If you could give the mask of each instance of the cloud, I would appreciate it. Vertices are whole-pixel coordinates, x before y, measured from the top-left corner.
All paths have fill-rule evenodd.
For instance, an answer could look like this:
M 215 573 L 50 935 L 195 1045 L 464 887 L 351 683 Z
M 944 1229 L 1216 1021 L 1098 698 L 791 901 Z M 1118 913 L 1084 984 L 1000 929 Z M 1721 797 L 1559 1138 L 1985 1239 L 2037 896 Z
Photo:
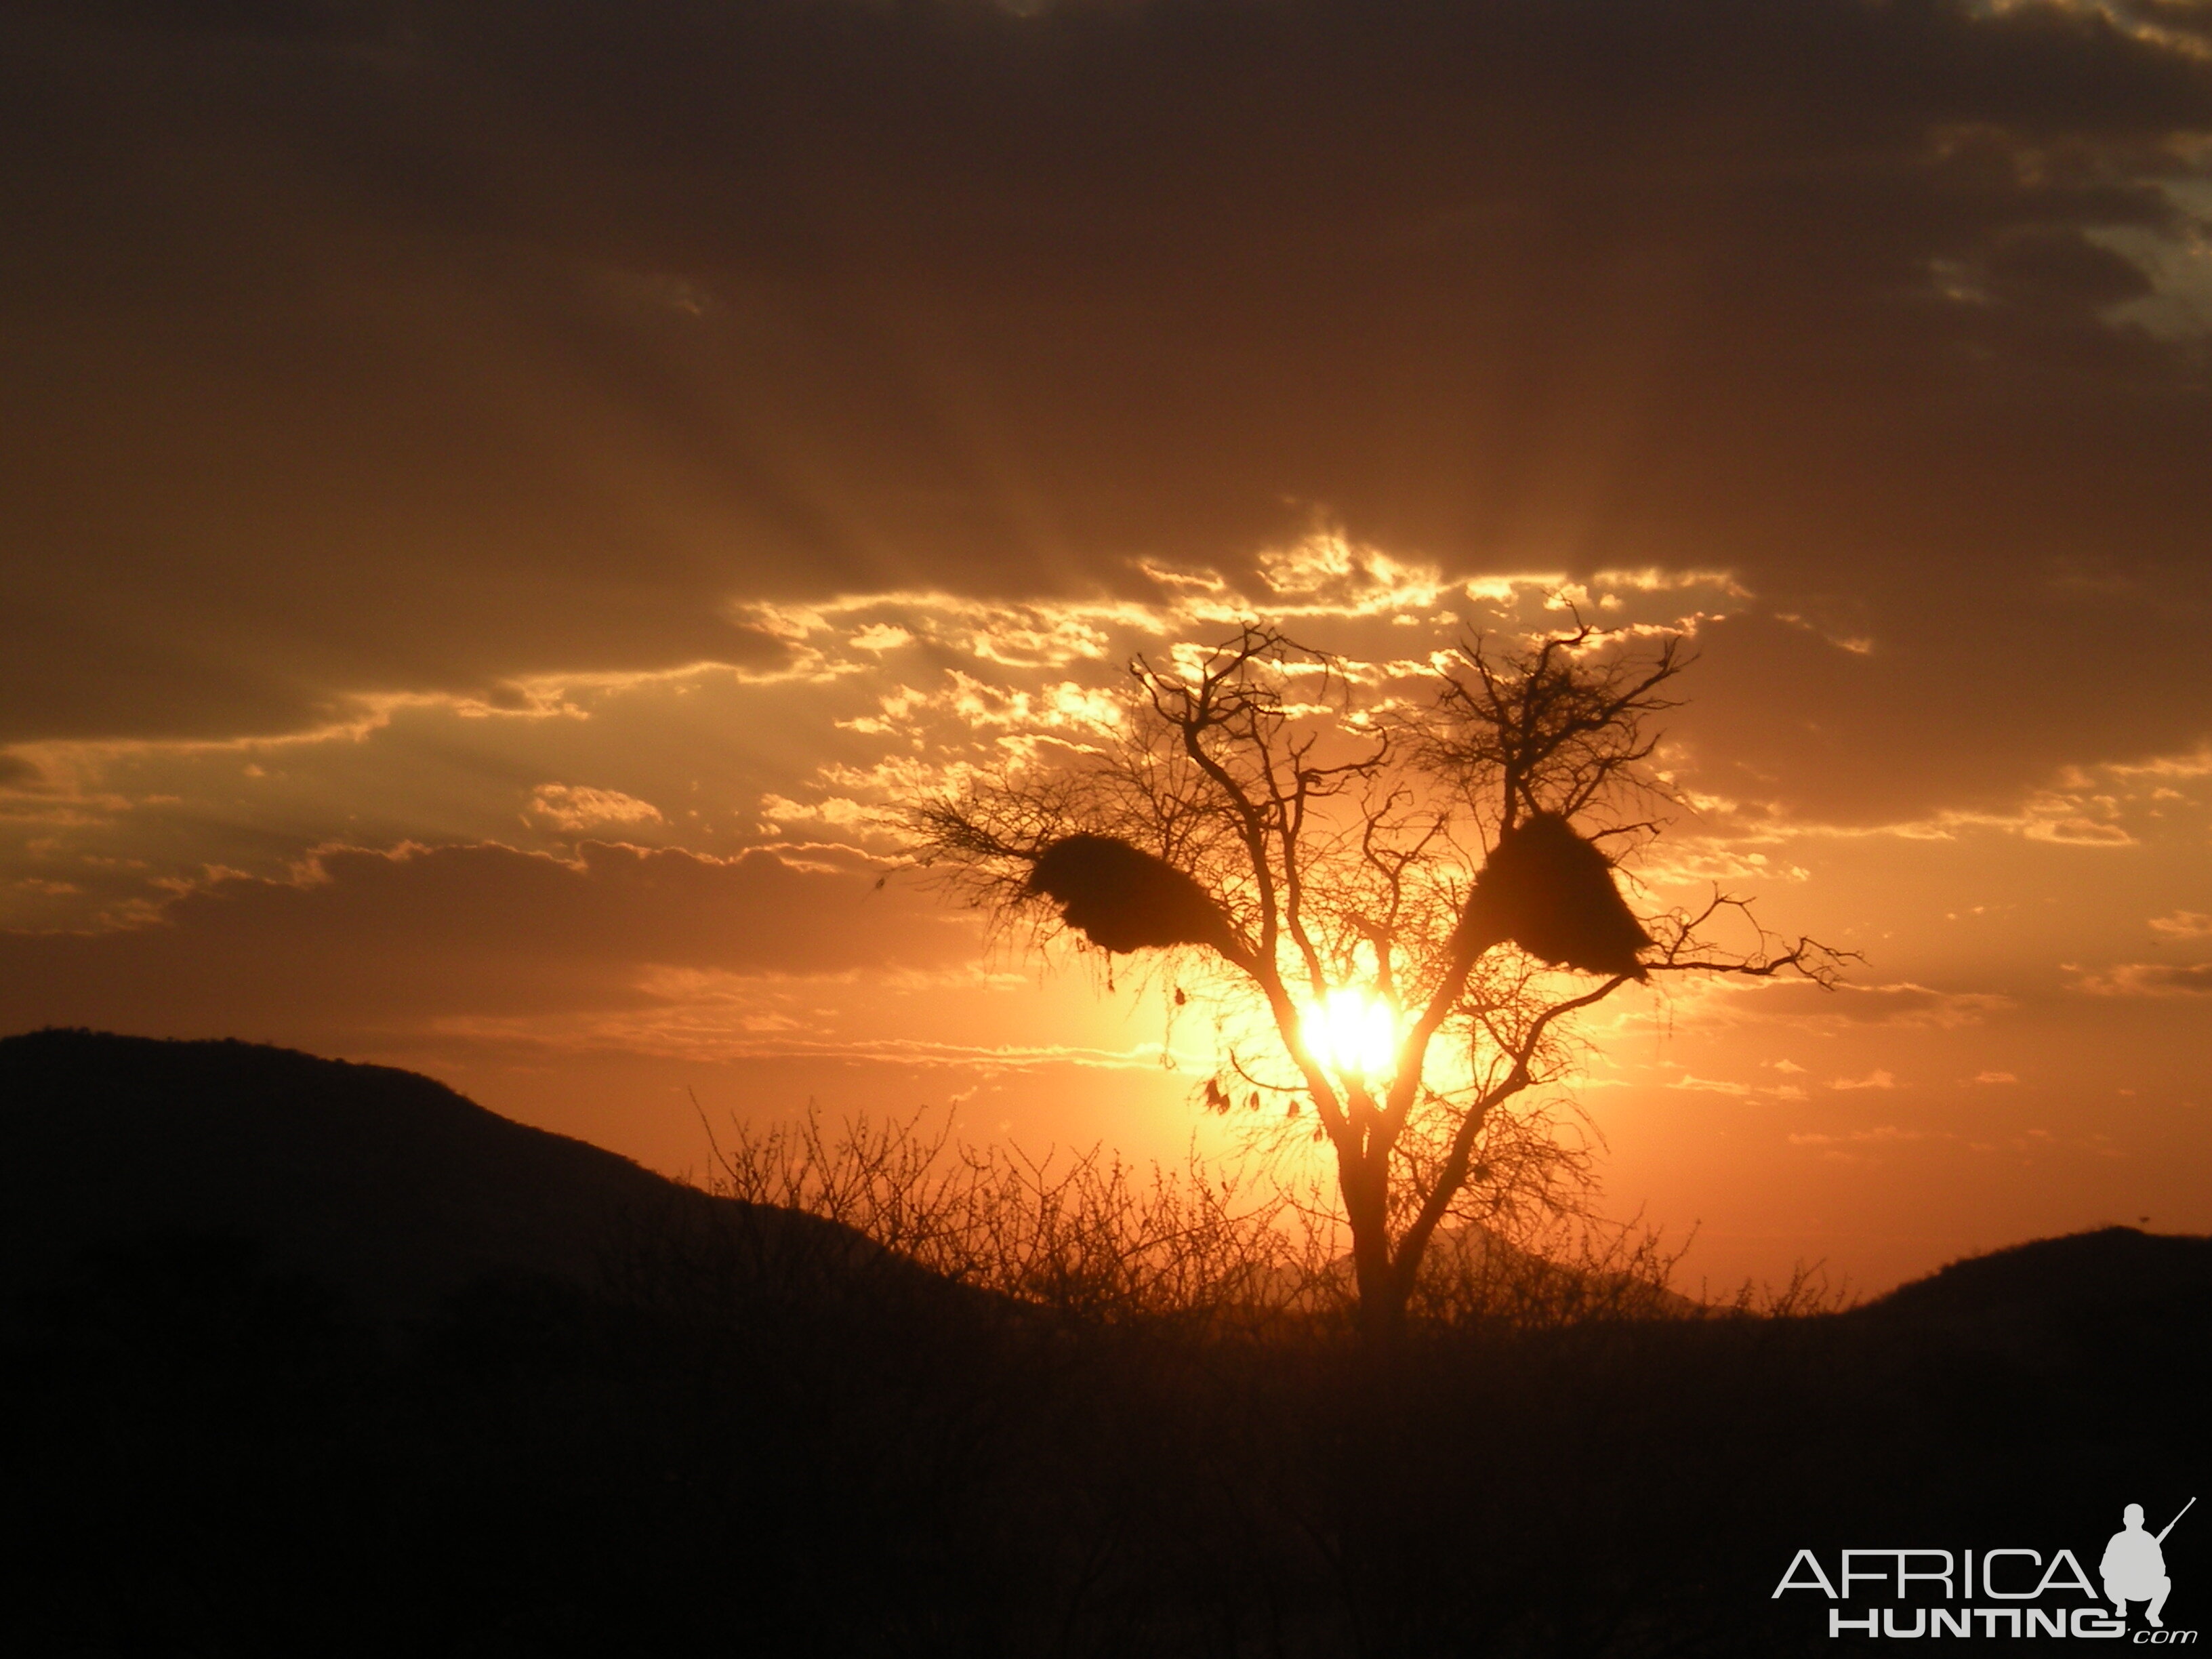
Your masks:
M 952 1070 L 987 1077 L 1048 1072 L 1064 1067 L 1084 1071 L 1160 1073 L 1164 1051 L 1158 1044 L 1116 1050 L 1073 1044 L 957 1043 L 910 1036 L 872 1036 L 780 1028 L 771 1019 L 732 1016 L 726 1009 L 680 1003 L 667 1007 L 553 1017 L 443 1017 L 430 1024 L 422 1036 L 434 1046 L 464 1045 L 471 1051 L 535 1059 L 585 1054 L 645 1055 L 707 1062 L 799 1060 L 896 1066 L 906 1070 Z
M 2151 919 L 2148 924 L 2153 932 L 2163 939 L 2174 941 L 2212 938 L 2212 914 L 2185 910 L 2178 910 L 2169 915 Z
M 716 845 L 783 836 L 776 825 L 808 821 L 829 836 L 861 838 L 884 803 L 958 784 L 968 770 L 1034 752 L 1045 743 L 1080 748 L 1117 728 L 1132 656 L 1176 660 L 1265 605 L 1265 580 L 1212 572 L 1175 580 L 1156 570 L 1143 599 L 992 602 L 933 589 L 842 595 L 805 606 L 750 600 L 740 608 L 770 643 L 748 667 L 690 662 L 672 671 L 537 674 L 481 696 L 398 692 L 358 701 L 316 727 L 281 736 L 48 742 L 34 746 L 47 789 L 0 803 L 0 817 L 69 824 L 80 832 L 47 847 L 40 858 L 131 855 L 146 863 L 146 881 L 191 879 L 210 863 L 269 873 L 285 857 L 321 841 L 513 839 L 516 775 L 547 778 L 525 805 L 524 823 L 547 844 L 611 827 L 658 844 Z M 1451 611 L 1400 611 L 1401 573 L 1370 550 L 1355 548 L 1341 592 L 1305 605 L 1300 628 L 1369 682 L 1419 674 L 1470 625 L 1494 633 L 1555 625 L 1544 578 L 1514 577 L 1453 589 Z M 1595 601 L 1617 599 L 1627 629 L 1725 597 L 1710 580 L 1657 587 L 1634 575 L 1584 585 Z
M 1917 601 L 1899 592 L 1893 603 L 1924 606 L 1918 617 L 1852 616 L 1850 625 L 1875 627 L 1877 649 L 1856 650 L 1804 616 L 1778 614 L 1770 601 L 1703 620 L 1697 631 L 1700 657 L 1688 705 L 1671 721 L 1671 737 L 1686 775 L 1729 808 L 1718 822 L 1740 833 L 1884 830 L 1913 837 L 1944 837 L 1972 826 L 1999 829 L 2054 844 L 2117 848 L 2135 844 L 2145 797 L 2130 769 L 2185 763 L 2202 740 L 2196 718 L 2172 700 L 2195 672 L 2165 653 L 2182 648 L 2177 637 L 2158 647 L 2159 663 L 2106 676 L 2113 701 L 2063 708 L 2063 678 L 2024 670 L 2036 654 L 2035 631 L 2058 611 L 2052 599 L 2016 586 L 1997 603 L 1939 594 L 1945 576 L 1936 573 Z M 2121 593 L 2077 593 L 2068 649 L 2117 622 Z M 2197 602 L 2168 602 L 2176 620 Z
M 2101 974 L 2082 973 L 2072 988 L 2094 996 L 2160 998 L 2212 994 L 2212 963 L 2182 965 L 2138 963 L 2118 964 Z
M 1765 1097 L 1785 1102 L 1801 1102 L 1807 1097 L 1802 1089 L 1790 1083 L 1756 1086 L 1738 1081 L 1703 1078 L 1684 1068 L 1681 1075 L 1662 1085 L 1671 1090 L 1692 1092 L 1710 1092 L 1741 1099 Z
M 1876 1069 L 1863 1079 L 1836 1079 L 1827 1085 L 1832 1090 L 1844 1091 L 1863 1090 L 1887 1091 L 1898 1087 L 1896 1078 L 1887 1069 Z
M 1846 1164 L 1863 1164 L 1878 1162 L 1881 1151 L 1925 1143 L 1956 1141 L 1960 1137 L 1948 1132 L 1905 1127 L 1895 1125 L 1880 1125 L 1838 1133 L 1814 1132 L 1793 1133 L 1787 1136 L 1788 1145 L 1818 1150 L 1823 1160 Z
M 2161 186 L 2177 211 L 2164 227 L 2118 227 L 2084 233 L 2091 241 L 2126 260 L 2140 278 L 2136 294 L 2120 297 L 2106 313 L 2112 321 L 2138 326 L 2156 337 L 2179 342 L 2212 336 L 2212 185 L 2200 179 L 2166 181 Z
M 1964 1080 L 1972 1085 L 1999 1085 L 2017 1084 L 2018 1079 L 2015 1074 L 2008 1071 L 1986 1069 L 1978 1073 L 1970 1079 Z
M 620 792 L 581 786 L 547 783 L 533 789 L 529 811 L 557 829 L 573 832 L 612 825 L 632 825 L 665 821 L 658 807 Z
M 2012 998 L 1992 993 L 1946 992 L 1911 982 L 1875 985 L 1840 984 L 1830 991 L 1804 981 L 1763 981 L 1748 984 L 1722 981 L 1702 988 L 1696 1000 L 1700 1015 L 1727 1024 L 1773 1020 L 1817 1030 L 1872 1025 L 1950 1030 L 1976 1024 L 2014 1006 Z
M 1680 1091 L 1717 1093 L 1739 1097 L 1747 1097 L 1754 1092 L 1749 1085 L 1734 1081 L 1704 1079 L 1686 1072 L 1683 1075 L 1664 1085 L 1670 1089 Z
M 20 444 L 1 459 L 17 549 L 0 593 L 0 738 L 262 733 L 313 727 L 350 697 L 428 691 L 487 698 L 517 678 L 778 658 L 778 641 L 733 617 L 855 593 L 937 590 L 986 603 L 1140 600 L 1156 568 L 1225 571 L 1291 605 L 1330 599 L 1349 574 L 1313 516 L 1395 562 L 1397 595 L 1520 572 L 1719 571 L 1769 615 L 1710 641 L 1708 752 L 1801 818 L 1869 822 L 2011 795 L 2064 760 L 2166 752 L 2200 738 L 2203 469 L 2212 420 L 2183 341 L 2145 331 L 2190 304 L 2179 273 L 2199 232 L 2194 137 L 2212 129 L 2212 76 L 2174 7 L 2151 29 L 2062 6 L 1685 3 L 1379 8 L 1337 0 L 1255 7 L 1067 4 L 1018 18 L 971 3 L 456 10 L 357 0 L 332 27 L 240 27 L 240 9 L 19 7 L 0 81 L 0 168 L 18 215 L 2 294 L 22 353 L 0 395 Z M 1018 664 L 1067 651 L 1068 638 L 1016 627 L 982 643 Z M 861 620 L 855 650 L 902 659 L 928 645 Z M 2096 663 L 2096 696 L 2036 666 Z M 204 166 L 147 169 L 146 152 L 202 156 Z
M 123 1010 L 137 1030 L 250 1032 L 301 1024 L 413 1030 L 440 1018 L 522 1018 L 635 1011 L 682 1000 L 658 975 L 688 969 L 758 978 L 864 974 L 968 961 L 978 948 L 971 922 L 905 883 L 877 888 L 879 866 L 842 848 L 756 850 L 727 859 L 586 841 L 570 861 L 499 846 L 323 849 L 289 881 L 222 874 L 172 899 L 148 925 L 98 933 L 0 933 L 0 1026 L 115 1023 Z
M 1838 1134 L 1808 1132 L 1790 1133 L 1787 1139 L 1791 1145 L 1826 1146 L 1830 1146 L 1914 1142 L 1931 1138 L 1929 1132 L 1890 1125 L 1884 1125 Z M 1953 1139 L 1948 1135 L 1939 1135 L 1933 1138 Z
M 2024 831 L 2032 838 L 2070 845 L 2120 847 L 2135 845 L 2135 838 L 2124 826 L 2077 816 L 2033 819 Z

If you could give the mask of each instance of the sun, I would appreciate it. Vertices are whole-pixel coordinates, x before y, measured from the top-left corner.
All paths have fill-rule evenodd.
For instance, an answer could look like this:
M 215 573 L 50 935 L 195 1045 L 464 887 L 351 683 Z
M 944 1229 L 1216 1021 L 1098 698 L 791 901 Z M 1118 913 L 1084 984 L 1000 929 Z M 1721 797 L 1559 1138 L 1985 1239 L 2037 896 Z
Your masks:
M 1311 1016 L 1310 1039 L 1316 1056 L 1331 1070 L 1342 1077 L 1368 1079 L 1388 1073 L 1395 1065 L 1398 1047 L 1395 1012 L 1389 1002 L 1358 988 L 1341 988 L 1329 992 Z

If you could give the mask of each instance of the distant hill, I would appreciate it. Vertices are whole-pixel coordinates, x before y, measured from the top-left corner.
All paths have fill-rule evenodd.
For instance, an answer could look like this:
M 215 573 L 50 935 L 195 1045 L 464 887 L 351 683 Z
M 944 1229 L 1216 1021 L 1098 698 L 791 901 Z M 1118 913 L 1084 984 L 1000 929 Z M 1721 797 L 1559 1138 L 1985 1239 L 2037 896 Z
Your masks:
M 1907 1283 L 1867 1306 L 1865 1313 L 1893 1319 L 1979 1316 L 2065 1306 L 2169 1305 L 2176 1298 L 2212 1295 L 2212 1238 L 2196 1236 L 2161 1236 L 2118 1225 L 2087 1232 L 2038 1240 L 1950 1263 L 1928 1277 Z
M 2202 1373 L 2205 1333 L 2212 1330 L 2212 1237 L 2148 1234 L 2132 1227 L 2113 1226 L 2088 1232 L 2038 1240 L 1951 1263 L 1929 1276 L 1906 1284 L 1845 1316 L 1870 1334 L 1889 1334 L 1954 1349 L 2002 1354 L 2012 1362 L 2039 1367 L 2074 1365 L 2125 1348 L 2146 1364 L 2180 1364 Z
M 386 1317 L 418 1316 L 484 1275 L 515 1269 L 595 1286 L 615 1254 L 641 1234 L 743 1218 L 829 1236 L 830 1224 L 708 1197 L 599 1147 L 504 1119 L 429 1079 L 397 1068 L 342 1062 L 250 1042 L 151 1040 L 69 1030 L 48 1030 L 0 1040 L 0 1291 L 11 1295 L 42 1284 L 82 1251 L 164 1231 L 236 1234 L 264 1245 L 277 1269 L 310 1273 L 351 1292 L 365 1312 Z M 849 1235 L 837 1243 L 848 1253 L 872 1249 Z

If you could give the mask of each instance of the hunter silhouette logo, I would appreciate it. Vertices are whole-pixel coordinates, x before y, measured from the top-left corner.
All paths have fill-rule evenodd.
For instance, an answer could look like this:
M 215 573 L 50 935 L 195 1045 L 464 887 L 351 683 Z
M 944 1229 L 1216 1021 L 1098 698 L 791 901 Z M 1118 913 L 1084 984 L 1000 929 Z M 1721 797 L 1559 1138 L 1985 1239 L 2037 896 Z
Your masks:
M 2030 1547 L 1858 1547 L 1841 1550 L 1832 1578 L 1814 1549 L 1799 1549 L 1772 1595 L 1809 1590 L 1826 1598 L 1830 1637 L 2033 1638 L 2057 1638 L 2122 1639 L 2136 1645 L 2189 1645 L 2197 1642 L 2196 1630 L 2167 1630 L 2161 1616 L 2172 1589 L 2161 1546 L 2197 1500 L 2192 1496 L 2159 1533 L 2147 1531 L 2143 1505 L 2129 1503 L 2123 1511 L 2123 1530 L 2112 1534 L 2098 1563 L 2101 1594 L 2071 1548 L 2045 1552 Z M 2144 1603 L 2143 1626 L 2130 1630 L 2130 1605 Z
M 2161 1547 L 2166 1536 L 2196 1500 L 2193 1496 L 2155 1537 L 2143 1531 L 2144 1511 L 2141 1504 L 2128 1504 L 2124 1513 L 2124 1530 L 2112 1535 L 2101 1559 L 2100 1571 L 2105 1590 L 2118 1617 L 2125 1619 L 2129 1601 L 2147 1601 L 2146 1621 L 2154 1628 L 2164 1628 L 2160 1613 L 2172 1588 L 2166 1571 Z

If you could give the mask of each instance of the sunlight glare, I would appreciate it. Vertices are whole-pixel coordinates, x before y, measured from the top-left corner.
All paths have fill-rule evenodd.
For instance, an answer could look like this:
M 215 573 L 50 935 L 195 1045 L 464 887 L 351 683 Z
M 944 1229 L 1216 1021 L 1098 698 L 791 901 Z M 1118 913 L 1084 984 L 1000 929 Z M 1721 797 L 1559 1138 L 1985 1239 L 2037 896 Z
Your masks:
M 1357 988 L 1342 988 L 1330 991 L 1311 1019 L 1312 1043 L 1318 1059 L 1341 1077 L 1367 1079 L 1388 1074 L 1395 1063 L 1398 1041 L 1395 1012 L 1389 1002 Z

